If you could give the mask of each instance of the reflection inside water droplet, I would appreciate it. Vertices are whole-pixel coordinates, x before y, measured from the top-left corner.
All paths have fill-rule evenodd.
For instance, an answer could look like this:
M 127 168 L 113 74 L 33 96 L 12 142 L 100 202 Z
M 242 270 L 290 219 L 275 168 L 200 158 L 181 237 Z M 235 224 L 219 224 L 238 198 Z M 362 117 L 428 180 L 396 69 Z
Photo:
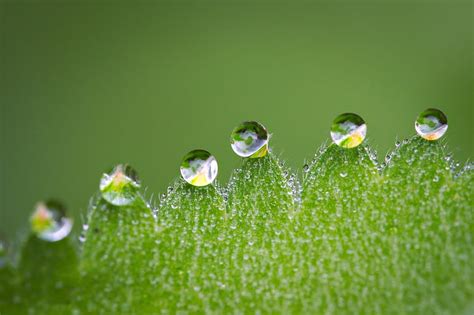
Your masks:
M 352 113 L 345 113 L 336 117 L 332 124 L 330 133 L 333 141 L 339 146 L 345 148 L 352 148 L 356 147 L 362 143 L 366 137 L 367 127 L 364 121 L 361 117 L 356 114 Z
M 231 146 L 234 152 L 241 157 L 245 157 L 256 158 L 265 156 L 267 154 L 268 150 L 269 135 L 265 127 L 259 123 L 254 121 L 246 121 L 237 126 L 232 132 L 231 137 Z
M 422 112 L 418 117 L 415 122 L 415 128 L 418 134 L 425 139 L 431 141 L 436 140 L 442 137 L 446 132 L 448 128 L 447 118 L 443 112 L 437 109 L 430 108 Z
M 215 157 L 211 155 L 208 151 L 202 150 L 193 150 L 184 156 L 183 160 L 180 167 L 180 171 L 182 176 L 185 181 L 194 186 L 205 186 L 211 184 L 215 179 L 217 175 L 218 171 L 218 165 Z
M 31 227 L 32 231 L 41 239 L 52 242 L 58 241 L 66 237 L 70 232 L 72 228 L 72 219 L 68 218 L 66 215 L 65 207 L 60 203 L 56 201 L 49 201 L 45 203 L 41 202 L 37 204 L 36 208 L 30 219 Z
M 100 188 L 103 198 L 110 203 L 117 206 L 121 206 L 130 204 L 135 200 L 140 184 L 136 171 L 130 166 L 126 164 L 120 164 L 116 166 L 109 172 L 103 174 L 100 184 Z

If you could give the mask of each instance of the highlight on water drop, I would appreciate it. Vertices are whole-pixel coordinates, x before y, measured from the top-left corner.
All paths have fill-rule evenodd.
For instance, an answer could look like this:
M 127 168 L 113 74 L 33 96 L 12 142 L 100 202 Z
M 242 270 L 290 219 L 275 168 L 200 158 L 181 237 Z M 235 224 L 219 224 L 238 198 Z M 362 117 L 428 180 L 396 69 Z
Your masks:
M 218 166 L 217 161 L 214 156 L 207 151 L 198 149 L 191 151 L 184 156 L 180 167 L 180 171 L 183 179 L 190 184 L 194 186 L 206 186 L 212 183 L 215 179 L 218 173 Z
M 54 200 L 50 200 L 46 202 L 39 202 L 30 218 L 31 229 L 36 236 L 41 239 L 46 241 L 53 242 L 59 241 L 68 236 L 72 228 L 73 223 L 72 219 L 67 216 L 65 208 L 63 204 Z
M 429 108 L 422 112 L 418 117 L 415 122 L 415 128 L 417 133 L 423 138 L 430 141 L 438 140 L 440 138 L 445 134 L 448 128 L 447 118 L 443 112 L 437 109 Z
M 264 157 L 268 152 L 269 134 L 265 127 L 259 123 L 255 121 L 245 121 L 237 126 L 231 133 L 231 146 L 234 152 L 241 157 L 250 158 L 255 158 Z
M 103 199 L 104 199 L 111 204 L 117 206 L 122 206 L 131 204 L 136 199 L 138 191 L 140 187 L 140 182 L 136 171 L 132 167 L 127 164 L 119 164 L 110 171 L 103 174 L 100 183 L 100 189 Z
M 359 115 L 352 113 L 345 113 L 336 117 L 333 122 L 331 128 L 330 132 L 332 140 L 339 146 L 345 148 L 354 148 L 360 145 L 364 140 L 366 136 L 367 130 L 367 126 L 365 122 Z

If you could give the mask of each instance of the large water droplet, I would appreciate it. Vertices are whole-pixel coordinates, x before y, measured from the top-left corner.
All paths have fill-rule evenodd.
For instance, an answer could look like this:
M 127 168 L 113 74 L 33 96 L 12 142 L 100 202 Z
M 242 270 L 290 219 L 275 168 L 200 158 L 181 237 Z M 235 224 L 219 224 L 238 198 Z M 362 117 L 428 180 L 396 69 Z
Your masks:
M 352 113 L 345 113 L 336 117 L 332 124 L 330 132 L 332 140 L 339 146 L 345 148 L 352 148 L 356 147 L 362 143 L 366 137 L 367 127 L 364 120 L 356 114 Z
M 36 208 L 30 218 L 31 228 L 34 233 L 41 239 L 46 241 L 55 242 L 63 239 L 69 234 L 72 228 L 72 219 L 66 216 L 66 211 L 64 206 L 59 202 L 50 200 L 52 201 L 40 202 L 36 205 Z
M 436 140 L 442 137 L 446 132 L 448 128 L 447 118 L 443 112 L 437 109 L 430 108 L 422 112 L 418 117 L 415 122 L 415 128 L 418 134 L 425 139 L 431 141 Z
M 119 164 L 113 168 L 110 172 L 104 173 L 101 179 L 100 188 L 103 198 L 110 203 L 117 206 L 121 206 L 130 204 L 135 200 L 140 184 L 136 171 L 130 166 L 126 164 Z
M 256 158 L 265 156 L 267 154 L 268 150 L 269 135 L 265 127 L 259 123 L 254 121 L 246 121 L 237 126 L 232 132 L 231 137 L 231 146 L 234 152 L 241 157 L 245 157 Z
M 218 171 L 218 165 L 215 157 L 211 155 L 208 151 L 202 150 L 193 150 L 184 156 L 183 160 L 180 167 L 180 171 L 182 176 L 185 181 L 194 186 L 205 186 L 211 184 L 215 179 L 217 175 Z

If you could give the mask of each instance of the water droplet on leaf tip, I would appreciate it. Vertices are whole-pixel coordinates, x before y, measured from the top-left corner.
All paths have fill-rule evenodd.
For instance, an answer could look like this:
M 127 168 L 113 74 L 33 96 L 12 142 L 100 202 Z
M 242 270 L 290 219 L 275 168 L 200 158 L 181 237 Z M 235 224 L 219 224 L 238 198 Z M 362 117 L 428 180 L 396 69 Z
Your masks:
M 194 186 L 206 186 L 210 184 L 214 181 L 217 176 L 218 172 L 218 167 L 217 160 L 208 151 L 202 150 L 193 150 L 184 156 L 183 160 L 180 167 L 180 171 L 183 179 L 190 184 Z
M 364 140 L 366 136 L 367 130 L 367 126 L 365 122 L 359 115 L 352 113 L 345 113 L 336 117 L 332 123 L 330 132 L 333 142 L 339 146 L 345 148 L 354 148 L 360 145 Z
M 136 199 L 138 190 L 140 187 L 140 182 L 136 171 L 130 166 L 126 164 L 119 164 L 110 171 L 103 174 L 100 184 L 100 190 L 103 198 L 112 205 L 119 206 L 129 205 Z
M 438 140 L 440 138 L 445 134 L 448 128 L 447 118 L 443 112 L 437 109 L 429 108 L 421 113 L 418 117 L 415 122 L 415 128 L 417 133 L 423 138 L 430 141 Z
M 231 133 L 231 146 L 233 150 L 238 156 L 243 157 L 255 158 L 264 157 L 268 152 L 268 145 L 270 137 L 265 127 L 259 123 L 255 121 L 245 121 L 237 126 Z
M 68 236 L 72 228 L 73 223 L 72 219 L 66 216 L 66 211 L 64 205 L 56 201 L 51 200 L 46 202 L 39 202 L 30 218 L 31 229 L 36 236 L 41 239 L 46 241 L 53 242 L 59 241 Z

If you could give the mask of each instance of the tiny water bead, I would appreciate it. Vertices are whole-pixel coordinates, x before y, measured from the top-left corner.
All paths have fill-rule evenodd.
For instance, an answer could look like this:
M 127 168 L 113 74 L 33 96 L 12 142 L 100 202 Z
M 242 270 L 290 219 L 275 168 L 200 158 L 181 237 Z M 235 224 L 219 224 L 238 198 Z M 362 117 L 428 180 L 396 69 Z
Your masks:
M 242 157 L 246 157 L 255 158 L 264 157 L 268 153 L 268 149 L 269 135 L 265 127 L 259 123 L 255 121 L 246 121 L 237 126 L 231 133 L 231 146 L 234 152 L 238 155 Z
M 333 122 L 331 128 L 330 132 L 332 140 L 339 146 L 345 148 L 354 148 L 361 144 L 364 140 L 366 136 L 367 128 L 365 121 L 358 115 L 353 113 L 345 113 L 336 117 Z
M 101 179 L 100 188 L 102 196 L 105 200 L 113 205 L 122 206 L 131 204 L 135 199 L 140 186 L 140 184 L 137 173 L 132 167 L 126 164 L 119 164 L 113 168 L 110 172 L 104 173 Z
M 421 113 L 418 117 L 415 122 L 415 128 L 418 134 L 423 138 L 427 140 L 432 141 L 436 140 L 442 137 L 446 132 L 448 128 L 447 118 L 443 112 L 437 109 L 429 108 Z
M 46 202 L 39 202 L 36 206 L 36 208 L 30 218 L 31 228 L 38 238 L 46 241 L 53 242 L 59 241 L 68 236 L 72 228 L 72 219 L 66 216 L 66 211 L 64 206 L 59 202 L 50 200 Z
M 217 175 L 218 171 L 218 167 L 217 160 L 208 151 L 202 150 L 193 150 L 184 156 L 183 160 L 180 167 L 180 171 L 182 176 L 185 181 L 194 186 L 206 186 L 212 183 L 215 179 Z

